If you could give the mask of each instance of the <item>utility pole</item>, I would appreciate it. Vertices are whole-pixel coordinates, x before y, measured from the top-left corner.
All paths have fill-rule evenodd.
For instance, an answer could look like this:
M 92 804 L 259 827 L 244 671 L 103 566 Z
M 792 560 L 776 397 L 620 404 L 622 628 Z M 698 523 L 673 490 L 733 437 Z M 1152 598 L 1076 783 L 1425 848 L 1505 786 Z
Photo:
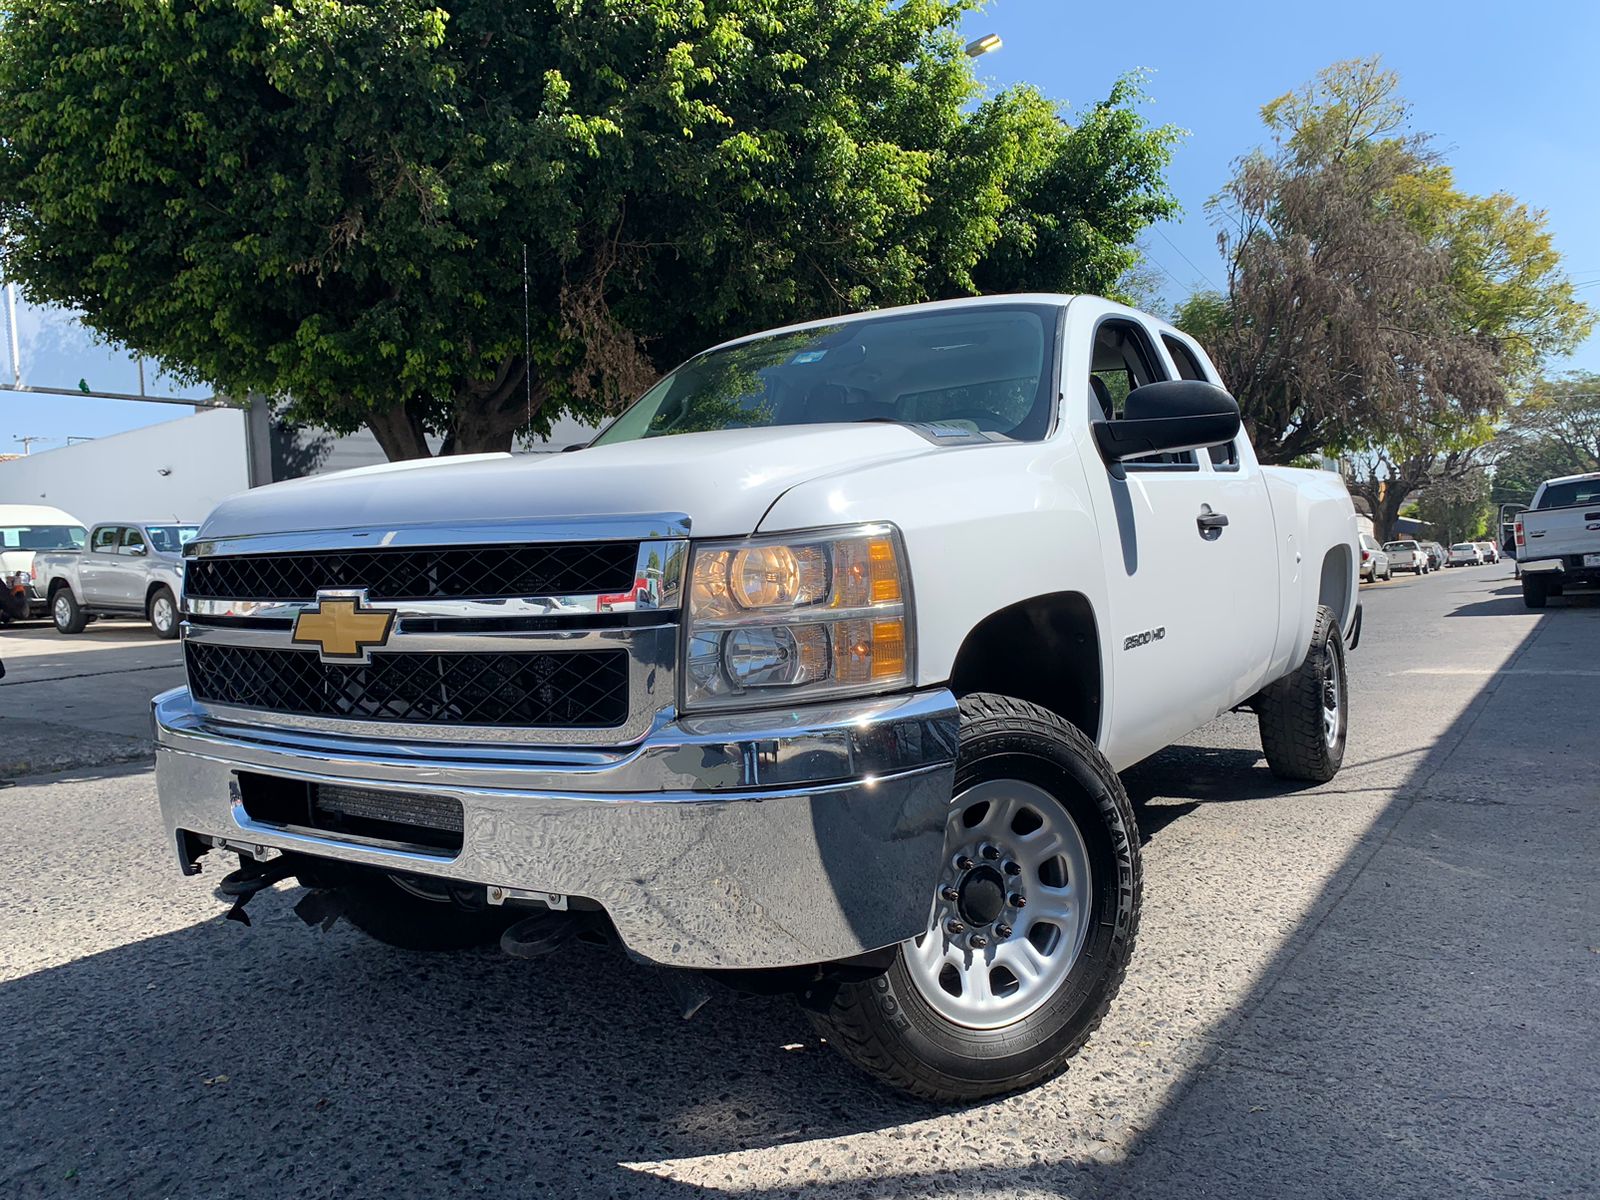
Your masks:
M 5 286 L 10 358 L 11 362 L 13 382 L 17 388 L 21 388 L 22 382 L 16 312 L 16 291 L 14 282 L 6 281 Z
M 22 443 L 24 456 L 31 455 L 31 445 L 35 442 L 55 440 L 48 437 L 35 435 L 33 436 L 18 436 L 13 438 L 14 441 Z

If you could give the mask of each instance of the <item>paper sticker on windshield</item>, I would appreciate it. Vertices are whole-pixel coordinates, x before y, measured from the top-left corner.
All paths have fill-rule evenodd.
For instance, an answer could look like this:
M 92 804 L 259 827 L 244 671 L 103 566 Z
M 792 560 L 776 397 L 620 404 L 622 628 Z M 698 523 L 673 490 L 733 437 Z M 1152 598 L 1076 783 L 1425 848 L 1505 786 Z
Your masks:
M 792 363 L 797 364 L 807 364 L 819 361 L 825 356 L 827 350 L 816 350 L 797 353 L 792 359 Z

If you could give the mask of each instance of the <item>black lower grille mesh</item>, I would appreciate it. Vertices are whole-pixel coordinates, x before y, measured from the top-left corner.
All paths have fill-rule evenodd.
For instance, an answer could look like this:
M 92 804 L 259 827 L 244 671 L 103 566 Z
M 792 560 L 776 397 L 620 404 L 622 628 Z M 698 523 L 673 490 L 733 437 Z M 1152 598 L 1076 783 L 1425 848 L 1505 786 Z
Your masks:
M 373 654 L 370 664 L 327 664 L 314 652 L 217 645 L 189 641 L 186 650 L 189 685 L 196 698 L 204 702 L 242 706 L 300 715 L 401 723 L 560 728 L 614 727 L 626 721 L 628 657 L 626 650 L 521 653 Z

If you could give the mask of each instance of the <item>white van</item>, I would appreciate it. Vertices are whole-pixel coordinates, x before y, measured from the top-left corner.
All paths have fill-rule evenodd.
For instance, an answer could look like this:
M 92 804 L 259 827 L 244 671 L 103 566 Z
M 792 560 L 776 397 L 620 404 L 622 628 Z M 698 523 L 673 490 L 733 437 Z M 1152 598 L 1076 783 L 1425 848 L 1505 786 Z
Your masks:
M 57 508 L 41 505 L 0 504 L 0 584 L 8 593 L 14 588 L 17 575 L 22 575 L 22 586 L 27 598 L 27 617 L 44 616 L 47 611 L 47 599 L 33 575 L 35 553 L 40 551 L 82 549 L 86 540 L 86 526 L 75 517 Z

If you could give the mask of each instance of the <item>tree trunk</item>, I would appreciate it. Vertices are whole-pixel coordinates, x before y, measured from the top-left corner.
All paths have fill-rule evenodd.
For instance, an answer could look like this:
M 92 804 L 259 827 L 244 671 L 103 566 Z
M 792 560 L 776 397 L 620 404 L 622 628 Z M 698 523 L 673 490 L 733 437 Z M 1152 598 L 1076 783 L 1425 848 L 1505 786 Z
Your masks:
M 504 362 L 494 381 L 470 386 L 455 396 L 453 424 L 442 450 L 442 454 L 466 454 L 509 451 L 518 430 L 528 426 L 540 411 L 548 395 L 547 387 L 536 378 L 530 389 L 522 358 L 512 358 Z
M 390 462 L 427 457 L 431 454 L 421 422 L 403 401 L 386 412 L 369 414 L 366 423 Z

